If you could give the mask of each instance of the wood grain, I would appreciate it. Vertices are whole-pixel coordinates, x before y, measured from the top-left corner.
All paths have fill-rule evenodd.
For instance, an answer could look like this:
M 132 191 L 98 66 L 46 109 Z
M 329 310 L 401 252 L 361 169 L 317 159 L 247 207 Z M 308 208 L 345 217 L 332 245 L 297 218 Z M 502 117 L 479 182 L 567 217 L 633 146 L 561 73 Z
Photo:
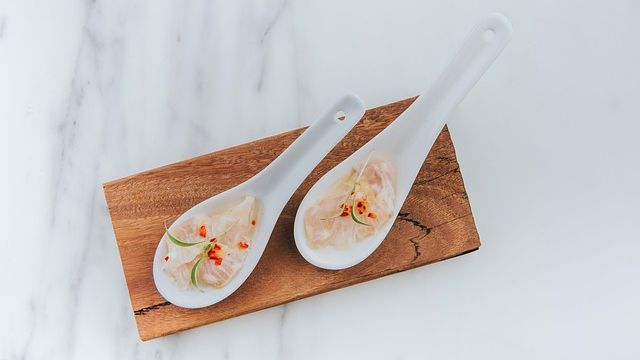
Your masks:
M 299 129 L 165 166 L 104 184 L 104 191 L 112 221 L 140 337 L 146 340 L 270 307 L 457 256 L 478 249 L 480 243 L 452 143 L 447 128 L 443 130 L 427 158 L 401 211 L 385 241 L 369 258 L 354 267 L 339 271 L 328 271 L 311 266 L 298 253 L 293 240 L 293 223 L 297 207 L 310 186 L 323 174 L 382 130 L 413 102 L 412 98 L 366 111 L 363 119 L 308 177 L 286 205 L 267 246 L 264 255 L 247 281 L 232 295 L 218 304 L 203 309 L 183 309 L 166 302 L 156 290 L 152 277 L 152 261 L 156 245 L 163 233 L 163 220 L 170 222 L 192 206 L 207 198 L 234 186 L 251 177 L 281 153 L 305 129 Z

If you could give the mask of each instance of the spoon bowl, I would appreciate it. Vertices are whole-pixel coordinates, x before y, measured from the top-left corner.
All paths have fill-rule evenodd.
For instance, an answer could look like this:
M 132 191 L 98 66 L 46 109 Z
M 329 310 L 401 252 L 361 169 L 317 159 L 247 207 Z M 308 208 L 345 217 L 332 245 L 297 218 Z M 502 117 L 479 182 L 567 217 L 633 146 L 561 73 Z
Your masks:
M 395 200 L 392 219 L 397 216 L 430 149 L 443 127 L 449 113 L 464 97 L 493 62 L 509 41 L 511 33 L 511 25 L 505 17 L 499 14 L 491 14 L 482 19 L 469 34 L 458 52 L 437 80 L 404 112 L 390 125 L 346 159 L 328 172 L 314 184 L 301 203 L 296 214 L 294 229 L 295 242 L 302 256 L 310 263 L 321 268 L 335 270 L 347 268 L 359 263 L 369 256 L 383 241 L 394 222 L 390 220 L 373 234 L 365 238 L 345 249 L 328 246 L 318 249 L 309 246 L 304 221 L 306 211 L 332 187 L 353 169 L 361 166 L 369 156 L 381 158 L 390 162 L 395 172 Z
M 177 286 L 163 269 L 163 261 L 168 247 L 165 241 L 165 235 L 161 238 L 155 253 L 153 263 L 153 275 L 156 288 L 165 299 L 175 305 L 186 308 L 197 308 L 212 305 L 224 299 L 240 287 L 252 272 L 262 255 L 281 212 L 286 203 L 305 178 L 336 144 L 348 133 L 364 114 L 364 106 L 361 100 L 354 95 L 348 95 L 343 97 L 301 135 L 277 158 L 255 176 L 237 186 L 205 200 L 191 208 L 175 220 L 168 229 L 170 233 L 176 226 L 199 214 L 215 214 L 239 203 L 247 196 L 254 196 L 256 200 L 256 226 L 247 256 L 240 269 L 227 284 L 219 288 L 208 287 L 201 291 L 191 287 L 185 289 Z

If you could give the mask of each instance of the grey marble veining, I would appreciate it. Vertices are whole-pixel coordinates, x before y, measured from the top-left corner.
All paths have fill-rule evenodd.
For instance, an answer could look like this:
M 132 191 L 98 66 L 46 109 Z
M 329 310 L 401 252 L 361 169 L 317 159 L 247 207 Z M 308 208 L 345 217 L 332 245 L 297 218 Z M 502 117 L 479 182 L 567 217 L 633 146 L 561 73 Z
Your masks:
M 230 1 L 28 1 L 0 1 L 0 157 L 7 172 L 0 182 L 0 208 L 4 237 L 0 254 L 0 359 L 178 359 L 200 357 L 229 359 L 424 358 L 567 358 L 638 358 L 634 343 L 640 317 L 636 307 L 640 299 L 637 234 L 640 173 L 637 167 L 637 96 L 640 83 L 637 2 L 620 0 L 606 5 L 598 3 L 506 0 L 431 2 L 256 0 Z M 483 245 L 478 253 L 144 343 L 138 338 L 120 262 L 102 192 L 102 182 L 308 124 L 341 94 L 354 91 L 371 107 L 417 94 L 439 72 L 473 22 L 489 11 L 501 11 L 511 18 L 515 32 L 511 45 L 451 117 L 451 129 Z

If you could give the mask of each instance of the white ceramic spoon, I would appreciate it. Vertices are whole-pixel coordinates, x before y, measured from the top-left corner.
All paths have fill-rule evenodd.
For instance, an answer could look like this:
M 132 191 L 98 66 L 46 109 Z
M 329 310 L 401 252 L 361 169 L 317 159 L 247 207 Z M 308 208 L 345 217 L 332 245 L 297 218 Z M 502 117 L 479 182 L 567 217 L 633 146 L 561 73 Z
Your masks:
M 321 268 L 337 270 L 353 266 L 368 257 L 381 243 L 394 223 L 390 219 L 379 231 L 346 249 L 337 249 L 331 246 L 315 249 L 308 245 L 304 223 L 305 212 L 337 182 L 363 163 L 370 154 L 390 161 L 396 171 L 397 185 L 393 219 L 396 217 L 429 151 L 444 125 L 448 115 L 474 85 L 493 62 L 509 41 L 512 29 L 509 21 L 501 14 L 491 14 L 482 19 L 470 33 L 455 56 L 438 79 L 403 113 L 390 125 L 353 154 L 324 175 L 309 191 L 298 208 L 294 228 L 295 242 L 302 256 L 310 263 Z
M 167 244 L 161 239 L 154 256 L 153 269 L 154 281 L 159 292 L 166 300 L 178 306 L 188 308 L 197 308 L 212 305 L 222 300 L 239 288 L 256 266 L 266 246 L 276 222 L 283 208 L 294 192 L 313 169 L 327 154 L 353 127 L 363 116 L 365 109 L 361 100 L 352 94 L 342 98 L 300 136 L 275 160 L 255 176 L 239 185 L 204 201 L 190 209 L 173 222 L 178 225 L 197 214 L 207 214 L 223 212 L 228 208 L 241 202 L 246 195 L 255 195 L 258 211 L 256 229 L 245 262 L 238 273 L 222 288 L 206 288 L 202 291 L 193 288 L 181 289 L 175 285 L 163 269 L 163 259 L 167 251 Z M 170 233 L 174 226 L 169 227 Z

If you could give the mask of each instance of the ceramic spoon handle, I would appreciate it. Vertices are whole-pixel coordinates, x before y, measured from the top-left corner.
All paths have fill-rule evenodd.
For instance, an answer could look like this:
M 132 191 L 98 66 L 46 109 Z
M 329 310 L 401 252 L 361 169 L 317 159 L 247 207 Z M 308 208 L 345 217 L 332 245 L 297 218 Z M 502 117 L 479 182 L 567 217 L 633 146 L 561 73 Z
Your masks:
M 356 95 L 348 95 L 343 97 L 335 104 L 319 119 L 308 128 L 277 158 L 257 175 L 255 184 L 257 191 L 261 192 L 265 198 L 265 202 L 274 205 L 279 203 L 283 207 L 296 189 L 315 167 L 344 136 L 348 133 L 361 118 L 365 111 L 363 102 Z M 345 119 L 338 119 L 338 114 L 343 114 Z
M 448 115 L 455 106 L 461 102 L 464 97 L 494 61 L 509 41 L 511 33 L 511 25 L 505 17 L 499 14 L 490 14 L 478 23 L 475 28 L 471 31 L 454 57 L 437 80 L 405 111 L 397 121 L 399 132 L 403 135 L 405 145 L 403 148 L 415 153 L 417 148 L 422 160 L 426 156 L 445 123 Z M 407 140 L 412 143 L 406 145 Z

